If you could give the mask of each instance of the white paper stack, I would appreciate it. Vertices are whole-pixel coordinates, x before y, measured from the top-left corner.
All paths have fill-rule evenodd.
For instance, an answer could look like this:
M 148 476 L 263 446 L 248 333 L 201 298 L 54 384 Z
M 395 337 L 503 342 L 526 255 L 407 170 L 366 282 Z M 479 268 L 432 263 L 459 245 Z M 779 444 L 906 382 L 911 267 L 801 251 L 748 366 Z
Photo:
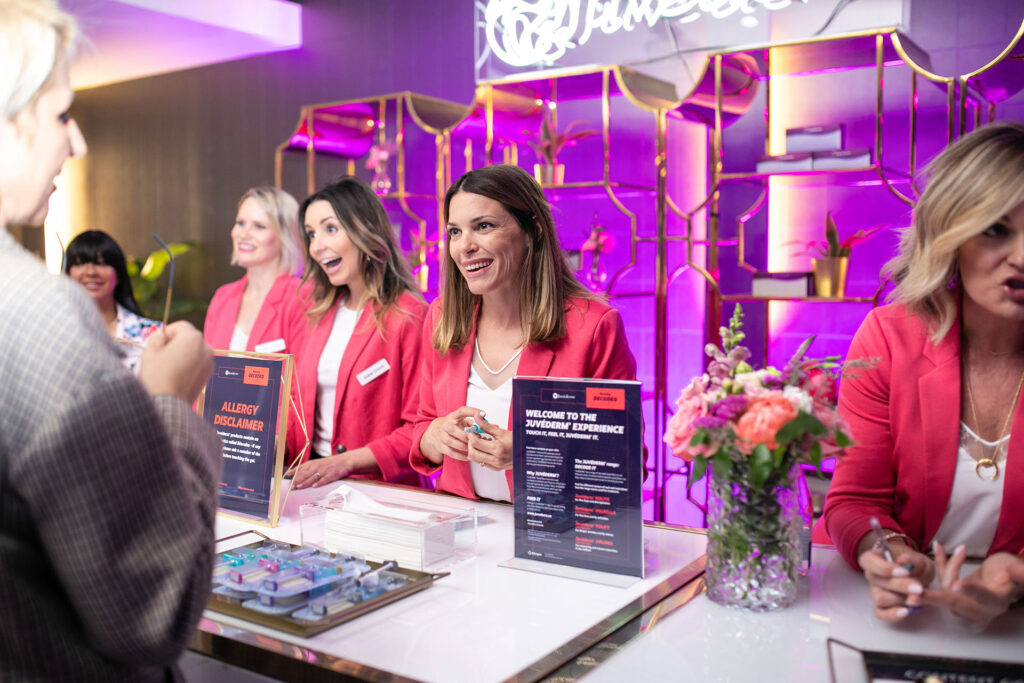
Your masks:
M 407 506 L 381 503 L 344 485 L 338 490 L 344 496 L 344 501 L 330 506 L 325 514 L 323 542 L 331 550 L 358 554 L 371 561 L 395 560 L 402 567 L 421 569 L 451 557 L 455 551 L 455 528 L 458 517 L 452 514 Z
M 787 129 L 785 136 L 785 150 L 787 154 L 842 150 L 844 145 L 844 128 L 842 124 L 814 126 Z

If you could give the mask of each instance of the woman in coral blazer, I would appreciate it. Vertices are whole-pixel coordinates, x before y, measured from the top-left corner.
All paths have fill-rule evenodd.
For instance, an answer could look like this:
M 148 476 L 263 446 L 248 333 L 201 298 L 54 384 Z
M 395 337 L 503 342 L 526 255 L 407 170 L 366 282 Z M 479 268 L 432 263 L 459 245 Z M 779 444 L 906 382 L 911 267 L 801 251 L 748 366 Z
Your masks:
M 304 465 L 295 473 L 294 488 L 318 486 L 349 476 L 419 483 L 408 462 L 420 371 L 420 335 L 426 308 L 395 240 L 393 230 L 381 202 L 367 185 L 355 178 L 343 178 L 305 199 L 300 209 L 308 255 L 305 279 L 311 291 L 309 317 L 313 323 L 297 356 L 295 399 L 303 418 L 289 425 L 288 446 L 291 459 L 301 454 Z
M 905 233 L 898 256 L 888 265 L 898 302 L 871 312 L 855 336 L 848 357 L 875 361 L 875 367 L 857 369 L 840 383 L 840 412 L 849 423 L 855 444 L 839 462 L 825 505 L 825 525 L 846 561 L 865 572 L 879 618 L 900 621 L 923 603 L 947 606 L 962 617 L 985 624 L 1024 594 L 1024 509 L 1019 502 L 1024 493 L 1024 409 L 1018 403 L 1024 379 L 1024 188 L 1018 179 L 1024 174 L 1024 124 L 987 125 L 954 143 L 931 164 L 931 179 L 915 210 L 913 227 Z M 877 517 L 895 557 L 892 563 L 883 557 L 868 520 Z M 961 567 L 966 557 L 985 558 L 980 567 L 961 579 Z
M 419 409 L 410 458 L 413 468 L 427 476 L 440 471 L 436 488 L 470 498 L 482 497 L 509 501 L 512 493 L 511 379 L 516 375 L 635 379 L 636 365 L 627 343 L 619 313 L 600 301 L 578 283 L 562 254 L 548 204 L 538 184 L 518 167 L 498 165 L 465 173 L 448 191 L 443 208 L 448 232 L 445 285 L 441 297 L 432 304 L 424 331 L 424 356 Z M 475 422 L 486 435 L 465 431 Z
M 204 339 L 214 349 L 276 353 L 294 353 L 300 344 L 306 325 L 298 291 L 299 275 L 302 271 L 303 249 L 298 227 L 298 203 L 287 193 L 274 187 L 258 187 L 248 190 L 239 201 L 235 222 L 231 232 L 233 246 L 232 264 L 246 268 L 246 275 L 240 280 L 224 285 L 216 291 L 208 309 L 204 326 Z

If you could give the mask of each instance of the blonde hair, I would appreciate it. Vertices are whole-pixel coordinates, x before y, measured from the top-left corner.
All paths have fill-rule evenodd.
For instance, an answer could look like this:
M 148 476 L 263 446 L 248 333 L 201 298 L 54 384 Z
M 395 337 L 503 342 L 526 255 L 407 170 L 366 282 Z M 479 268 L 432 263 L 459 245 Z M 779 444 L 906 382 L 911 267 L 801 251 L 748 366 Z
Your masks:
M 1024 126 L 1017 122 L 995 122 L 971 132 L 949 146 L 928 165 L 929 182 L 914 210 L 913 225 L 902 234 L 897 256 L 886 264 L 883 273 L 897 284 L 889 299 L 904 303 L 909 311 L 930 323 L 933 341 L 939 342 L 948 332 L 957 318 L 958 265 L 957 256 L 959 248 L 967 241 L 1001 220 L 1024 201 Z
M 362 301 L 356 302 L 360 310 L 368 300 L 374 301 L 374 317 L 379 331 L 384 332 L 383 317 L 391 307 L 403 311 L 397 302 L 403 293 L 408 292 L 421 297 L 408 265 L 395 240 L 394 230 L 381 201 L 367 184 L 355 177 L 342 177 L 303 200 L 298 215 L 303 226 L 308 208 L 317 201 L 324 201 L 329 204 L 349 239 L 359 252 L 359 269 L 365 288 Z M 306 267 L 302 283 L 312 282 L 312 304 L 307 314 L 312 322 L 321 319 L 348 290 L 347 286 L 334 287 L 318 263 L 309 254 L 309 237 L 303 229 L 306 258 Z
M 269 186 L 262 186 L 249 189 L 238 202 L 238 209 L 247 199 L 253 199 L 268 218 L 270 225 L 276 232 L 281 242 L 281 251 L 278 264 L 290 274 L 296 276 L 302 274 L 304 261 L 303 250 L 303 241 L 300 235 L 298 213 L 298 202 L 287 192 L 278 188 Z
M 548 203 L 539 184 L 521 168 L 509 165 L 495 165 L 473 170 L 463 175 L 449 188 L 444 201 L 444 221 L 447 226 L 451 199 L 460 192 L 476 194 L 495 200 L 513 217 L 529 238 L 524 264 L 520 270 L 520 315 L 527 344 L 551 341 L 566 336 L 566 304 L 570 297 L 594 299 L 594 295 L 576 279 L 561 247 Z M 474 314 L 481 297 L 471 293 L 463 275 L 446 248 L 441 315 L 432 337 L 432 344 L 442 356 L 450 349 L 461 349 L 467 342 L 475 321 Z
M 55 68 L 61 58 L 70 58 L 77 36 L 77 25 L 73 17 L 63 11 L 51 0 L 3 0 L 0 4 L 0 63 L 3 67 L 0 71 L 0 118 L 12 122 L 24 111 L 29 110 L 52 80 Z

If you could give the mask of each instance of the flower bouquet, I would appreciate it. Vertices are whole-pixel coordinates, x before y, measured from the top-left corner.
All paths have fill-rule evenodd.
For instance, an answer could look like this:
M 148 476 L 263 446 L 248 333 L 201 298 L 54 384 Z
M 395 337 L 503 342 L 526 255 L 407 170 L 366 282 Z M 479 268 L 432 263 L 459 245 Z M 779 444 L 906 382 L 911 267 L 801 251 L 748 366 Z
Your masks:
M 762 612 L 789 606 L 796 598 L 796 574 L 800 559 L 798 539 L 800 523 L 796 484 L 801 462 L 819 466 L 823 457 L 835 454 L 850 443 L 849 430 L 836 411 L 836 378 L 843 367 L 835 357 L 816 360 L 804 358 L 813 338 L 807 339 L 781 371 L 771 367 L 756 371 L 746 362 L 751 352 L 743 345 L 742 310 L 737 305 L 726 329 L 721 327 L 722 349 L 709 344 L 705 352 L 712 358 L 707 373 L 694 379 L 677 400 L 678 409 L 667 425 L 665 440 L 677 456 L 691 462 L 691 481 L 696 481 L 711 469 L 706 585 L 710 600 Z

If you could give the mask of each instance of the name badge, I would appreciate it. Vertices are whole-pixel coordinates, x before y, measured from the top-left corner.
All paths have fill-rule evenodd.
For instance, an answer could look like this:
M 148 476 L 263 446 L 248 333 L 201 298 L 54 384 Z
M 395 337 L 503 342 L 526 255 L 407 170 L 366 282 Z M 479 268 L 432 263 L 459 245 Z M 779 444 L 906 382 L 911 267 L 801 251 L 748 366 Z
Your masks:
M 283 338 L 280 338 L 262 343 L 254 346 L 254 351 L 261 353 L 276 353 L 285 350 L 286 346 L 285 342 Z
M 378 377 L 386 373 L 391 368 L 386 358 L 382 358 L 361 372 L 357 374 L 357 380 L 363 387 Z

